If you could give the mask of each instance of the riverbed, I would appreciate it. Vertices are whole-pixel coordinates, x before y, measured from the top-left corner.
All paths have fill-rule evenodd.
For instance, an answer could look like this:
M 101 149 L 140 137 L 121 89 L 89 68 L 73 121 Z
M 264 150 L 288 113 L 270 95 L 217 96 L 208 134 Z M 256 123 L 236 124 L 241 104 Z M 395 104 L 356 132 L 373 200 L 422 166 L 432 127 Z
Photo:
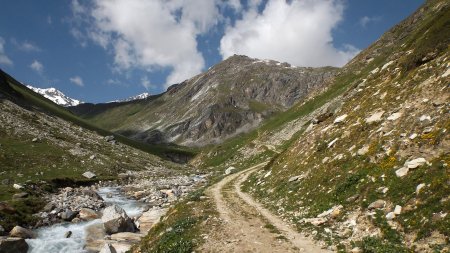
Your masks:
M 86 228 L 95 224 L 101 223 L 101 219 L 96 219 L 88 222 L 72 223 L 62 223 L 40 228 L 34 231 L 37 235 L 37 239 L 27 239 L 26 241 L 29 246 L 28 253 L 74 253 L 87 252 L 84 248 L 86 241 Z M 106 205 L 116 204 L 122 207 L 130 217 L 139 216 L 144 210 L 144 204 L 135 200 L 126 197 L 122 195 L 118 187 L 103 187 L 98 190 L 99 195 L 104 199 Z M 73 232 L 69 238 L 65 238 L 65 233 L 69 231 Z M 107 198 L 109 194 L 111 198 Z

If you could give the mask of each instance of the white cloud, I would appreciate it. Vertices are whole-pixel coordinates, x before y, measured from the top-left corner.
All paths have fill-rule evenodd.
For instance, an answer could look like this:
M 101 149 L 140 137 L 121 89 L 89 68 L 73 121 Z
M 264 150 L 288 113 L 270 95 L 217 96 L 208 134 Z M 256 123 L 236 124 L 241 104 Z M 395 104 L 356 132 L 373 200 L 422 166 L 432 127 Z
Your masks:
M 37 60 L 35 60 L 30 64 L 30 68 L 35 71 L 39 74 L 42 74 L 44 69 L 44 67 L 42 63 Z
M 37 52 L 41 51 L 41 49 L 33 43 L 28 41 L 18 42 L 16 39 L 12 38 L 11 41 L 12 44 L 18 49 L 22 51 L 29 52 Z
M 79 76 L 75 76 L 73 77 L 72 77 L 69 79 L 70 81 L 71 82 L 78 86 L 83 87 L 84 85 L 84 83 L 81 77 Z
M 95 43 L 112 52 L 116 66 L 120 69 L 125 70 L 133 68 L 138 68 L 152 71 L 156 69 L 167 68 L 173 69 L 166 80 L 166 86 L 185 80 L 200 72 L 204 67 L 204 60 L 202 55 L 197 49 L 197 36 L 206 32 L 218 23 L 220 19 L 218 0 L 199 0 L 195 1 L 181 0 L 174 0 L 170 1 L 162 0 L 147 1 L 143 0 L 128 1 L 114 0 L 93 0 L 89 7 L 81 5 L 77 0 L 72 0 L 72 10 L 76 20 L 88 20 L 88 26 L 80 25 L 71 32 L 82 41 L 81 32 Z
M 12 66 L 13 64 L 12 60 L 5 54 L 4 43 L 5 45 L 5 41 L 1 36 L 0 39 L 0 65 L 3 65 Z
M 373 17 L 363 16 L 359 21 L 359 25 L 363 27 L 364 28 L 366 28 L 369 23 L 377 22 L 381 20 L 381 17 Z
M 141 77 L 141 85 L 148 91 L 150 89 L 151 89 L 156 87 L 152 84 L 151 83 L 147 77 L 143 77 L 142 79 Z
M 359 50 L 351 46 L 347 46 L 343 49 L 338 49 L 333 46 L 332 31 L 342 19 L 344 6 L 341 0 L 297 0 L 287 1 L 269 0 L 260 14 L 257 7 L 261 4 L 260 0 L 250 1 L 249 7 L 242 14 L 242 19 L 236 21 L 235 25 L 227 27 L 220 44 L 220 51 L 224 59 L 234 54 L 244 54 L 252 57 L 285 61 L 298 66 L 312 66 L 312 67 L 329 65 L 334 66 L 341 66 L 348 62 Z

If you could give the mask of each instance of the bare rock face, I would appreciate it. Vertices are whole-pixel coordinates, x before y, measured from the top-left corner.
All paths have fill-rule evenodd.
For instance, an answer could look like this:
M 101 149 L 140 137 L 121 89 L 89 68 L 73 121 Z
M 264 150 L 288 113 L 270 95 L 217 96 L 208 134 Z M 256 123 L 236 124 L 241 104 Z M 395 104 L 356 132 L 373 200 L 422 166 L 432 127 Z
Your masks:
M 135 226 L 132 220 L 120 206 L 116 205 L 112 205 L 104 209 L 102 218 L 101 218 L 105 228 L 106 233 L 111 234 L 122 232 L 135 232 Z
M 10 232 L 10 236 L 13 237 L 27 239 L 35 238 L 35 234 L 31 231 L 25 228 L 19 226 L 15 226 Z
M 25 253 L 27 252 L 29 247 L 28 245 L 23 238 L 15 238 L 9 237 L 11 238 L 4 237 L 0 237 L 0 252 L 5 253 Z

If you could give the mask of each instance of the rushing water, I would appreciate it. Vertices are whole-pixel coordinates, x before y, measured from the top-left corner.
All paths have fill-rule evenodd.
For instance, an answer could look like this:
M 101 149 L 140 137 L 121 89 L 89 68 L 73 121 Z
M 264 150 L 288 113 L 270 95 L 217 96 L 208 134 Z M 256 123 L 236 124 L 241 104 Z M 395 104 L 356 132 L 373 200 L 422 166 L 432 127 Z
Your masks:
M 28 239 L 26 240 L 29 246 L 29 253 L 75 253 L 86 252 L 83 248 L 85 244 L 85 239 L 86 235 L 85 230 L 90 225 L 101 222 L 100 218 L 92 221 L 75 224 L 71 223 L 63 223 L 57 224 L 47 227 L 43 227 L 36 230 L 37 235 L 37 239 Z M 122 195 L 117 187 L 105 187 L 99 189 L 98 193 L 100 194 L 107 204 L 116 204 L 122 207 L 130 217 L 138 215 L 143 212 L 143 204 L 135 200 L 129 199 Z M 67 231 L 73 232 L 70 238 L 65 238 L 64 236 Z M 106 198 L 109 192 L 113 196 L 110 198 Z

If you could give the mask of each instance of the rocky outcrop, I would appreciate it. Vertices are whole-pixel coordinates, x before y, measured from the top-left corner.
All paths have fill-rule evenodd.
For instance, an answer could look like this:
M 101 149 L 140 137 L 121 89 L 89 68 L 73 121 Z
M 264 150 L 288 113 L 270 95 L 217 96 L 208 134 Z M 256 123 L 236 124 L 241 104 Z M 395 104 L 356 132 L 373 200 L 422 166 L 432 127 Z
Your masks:
M 108 207 L 103 210 L 103 214 L 101 219 L 103 223 L 106 233 L 111 234 L 122 232 L 134 232 L 136 229 L 133 221 L 119 205 L 113 205 Z

